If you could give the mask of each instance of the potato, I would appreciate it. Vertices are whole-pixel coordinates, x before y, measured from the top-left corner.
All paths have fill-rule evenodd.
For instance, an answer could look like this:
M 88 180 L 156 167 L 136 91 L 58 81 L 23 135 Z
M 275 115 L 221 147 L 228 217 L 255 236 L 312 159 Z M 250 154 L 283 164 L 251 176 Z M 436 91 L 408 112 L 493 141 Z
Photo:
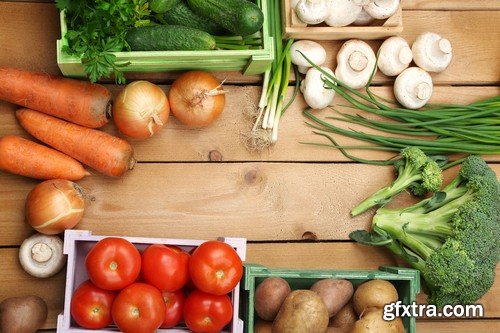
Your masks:
M 329 318 L 327 309 L 321 298 L 315 292 L 308 290 L 295 290 L 290 293 L 285 300 L 273 324 L 273 328 L 272 333 L 325 333 L 327 329 Z
M 266 279 L 257 286 L 255 293 L 254 307 L 255 311 L 260 318 L 269 321 L 273 321 L 278 313 L 285 299 L 290 293 L 291 289 L 287 281 L 279 277 L 272 277 Z
M 39 296 L 28 296 L 24 297 L 14 297 L 6 299 L 0 303 L 0 331 L 3 333 L 32 333 L 37 332 L 40 327 L 44 324 L 48 314 L 48 309 L 46 303 Z
M 356 290 L 353 297 L 353 304 L 355 312 L 360 315 L 366 310 L 370 308 L 383 308 L 385 304 L 396 302 L 399 297 L 396 289 L 390 282 L 383 280 L 371 280 L 360 285 Z
M 321 297 L 327 308 L 330 317 L 334 316 L 343 306 L 349 302 L 353 295 L 354 289 L 352 283 L 346 280 L 332 279 L 324 279 L 315 283 L 310 289 L 315 292 Z
M 405 333 L 404 325 L 401 318 L 397 318 L 392 321 L 385 321 L 383 318 L 383 309 L 377 308 L 373 308 L 367 312 L 363 314 L 362 318 L 355 323 L 351 332 L 352 333 Z
M 330 320 L 329 326 L 341 328 L 346 329 L 350 329 L 359 318 L 355 312 L 353 306 L 351 302 L 349 302 L 334 316 Z
M 351 332 L 347 329 L 336 327 L 328 327 L 326 333 L 349 333 Z
M 272 322 L 260 320 L 259 320 L 255 323 L 253 332 L 256 333 L 272 333 Z

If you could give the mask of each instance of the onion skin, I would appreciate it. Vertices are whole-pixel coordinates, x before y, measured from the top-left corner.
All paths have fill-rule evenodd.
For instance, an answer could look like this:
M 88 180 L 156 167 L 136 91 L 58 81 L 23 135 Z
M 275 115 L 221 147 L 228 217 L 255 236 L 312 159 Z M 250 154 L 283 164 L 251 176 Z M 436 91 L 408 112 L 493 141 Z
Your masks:
M 166 95 L 160 87 L 147 81 L 136 81 L 126 86 L 117 97 L 113 106 L 113 118 L 116 126 L 120 132 L 129 137 L 137 139 L 145 139 L 152 136 L 167 124 L 170 111 L 169 102 Z
M 169 92 L 169 99 L 172 113 L 181 123 L 195 127 L 202 127 L 210 124 L 219 117 L 223 110 L 225 103 L 225 96 L 220 83 L 212 74 L 202 71 L 191 71 L 185 73 L 175 80 Z
M 41 233 L 49 235 L 57 234 L 62 232 L 66 229 L 70 229 L 77 225 L 83 217 L 85 202 L 83 196 L 83 190 L 77 184 L 67 180 L 56 179 L 58 180 L 48 180 L 37 185 L 27 196 L 25 207 L 26 220 L 34 229 Z

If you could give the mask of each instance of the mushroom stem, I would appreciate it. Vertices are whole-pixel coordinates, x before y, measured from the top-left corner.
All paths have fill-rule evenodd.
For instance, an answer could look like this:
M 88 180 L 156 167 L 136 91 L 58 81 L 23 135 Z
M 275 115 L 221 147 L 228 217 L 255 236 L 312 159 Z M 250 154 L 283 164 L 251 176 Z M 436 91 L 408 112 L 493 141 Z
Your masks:
M 437 47 L 442 53 L 446 54 L 450 54 L 452 51 L 452 47 L 450 41 L 447 39 L 443 38 L 438 41 L 437 42 L 438 46 Z
M 431 87 L 428 83 L 424 82 L 420 82 L 416 87 L 415 92 L 418 99 L 427 101 L 431 96 L 432 91 Z
M 37 242 L 39 243 L 34 244 L 32 248 L 31 249 L 31 258 L 35 261 L 39 263 L 44 263 L 48 261 L 52 258 L 53 252 L 51 248 L 45 243 L 41 242 Z
M 354 51 L 349 55 L 349 59 L 348 61 L 351 68 L 356 71 L 359 72 L 363 71 L 367 66 L 368 62 L 368 58 L 362 52 L 358 51 Z

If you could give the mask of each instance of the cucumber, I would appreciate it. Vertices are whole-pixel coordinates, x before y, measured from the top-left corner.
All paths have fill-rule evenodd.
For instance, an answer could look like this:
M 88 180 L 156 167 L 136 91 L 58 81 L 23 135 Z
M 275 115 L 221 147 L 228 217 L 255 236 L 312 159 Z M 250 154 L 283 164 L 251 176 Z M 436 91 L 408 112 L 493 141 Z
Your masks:
M 156 25 L 152 26 L 146 26 L 132 29 L 127 33 L 126 40 L 133 51 L 159 51 L 182 50 L 208 50 L 215 49 L 216 45 L 215 39 L 211 35 L 206 32 L 193 28 L 175 25 Z
M 246 0 L 188 0 L 188 4 L 193 11 L 198 14 L 209 18 L 223 27 L 235 34 L 243 36 L 250 35 L 258 31 L 262 28 L 264 19 L 261 9 L 255 4 Z
M 166 23 L 173 25 L 181 25 L 201 30 L 206 32 L 212 35 L 221 35 L 227 33 L 225 29 L 213 21 L 203 16 L 194 13 L 184 1 L 181 2 L 163 15 L 163 18 Z
M 162 14 L 168 11 L 182 1 L 180 0 L 150 0 L 149 2 L 149 6 L 152 11 L 156 13 Z

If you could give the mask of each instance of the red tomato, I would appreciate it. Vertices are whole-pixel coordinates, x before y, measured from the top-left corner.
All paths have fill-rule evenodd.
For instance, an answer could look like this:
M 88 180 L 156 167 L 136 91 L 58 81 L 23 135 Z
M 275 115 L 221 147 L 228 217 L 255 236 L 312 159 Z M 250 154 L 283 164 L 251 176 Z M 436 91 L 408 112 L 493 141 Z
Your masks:
M 183 310 L 186 298 L 185 293 L 181 290 L 174 292 L 163 292 L 162 295 L 166 305 L 166 314 L 165 319 L 160 328 L 171 328 L 176 326 L 183 318 Z
M 241 279 L 243 274 L 243 269 L 242 262 L 236 251 L 229 245 L 223 242 L 217 241 L 209 241 L 202 244 L 195 250 L 190 259 L 189 264 L 189 271 L 191 279 L 197 288 L 205 292 L 217 295 L 223 295 L 228 293 L 233 290 Z
M 189 329 L 196 333 L 216 333 L 221 331 L 226 325 L 230 323 L 233 315 L 233 308 L 230 299 L 227 295 L 212 295 L 195 289 L 187 298 L 184 308 L 184 320 Z
M 141 275 L 146 282 L 154 286 L 162 291 L 168 291 L 172 292 L 180 289 L 185 285 L 189 278 L 188 265 L 189 258 L 186 259 L 187 253 L 163 245 L 155 244 L 146 248 L 142 255 L 142 262 Z
M 142 283 L 134 283 L 123 290 L 119 293 L 114 302 L 112 308 L 112 317 L 115 323 L 120 330 L 125 333 L 151 333 L 156 331 L 164 322 L 166 310 L 166 306 L 161 293 L 158 289 L 150 285 Z
M 70 311 L 73 318 L 78 325 L 87 329 L 100 329 L 112 324 L 111 307 L 116 295 L 114 292 L 101 289 L 97 287 L 90 281 L 84 281 L 75 291 L 72 298 Z
M 107 237 L 101 240 L 90 250 L 85 260 L 85 264 L 90 280 L 97 286 L 103 289 L 110 290 L 120 290 L 134 282 L 137 278 L 140 272 L 141 262 L 141 257 L 137 248 L 130 242 L 122 238 Z

